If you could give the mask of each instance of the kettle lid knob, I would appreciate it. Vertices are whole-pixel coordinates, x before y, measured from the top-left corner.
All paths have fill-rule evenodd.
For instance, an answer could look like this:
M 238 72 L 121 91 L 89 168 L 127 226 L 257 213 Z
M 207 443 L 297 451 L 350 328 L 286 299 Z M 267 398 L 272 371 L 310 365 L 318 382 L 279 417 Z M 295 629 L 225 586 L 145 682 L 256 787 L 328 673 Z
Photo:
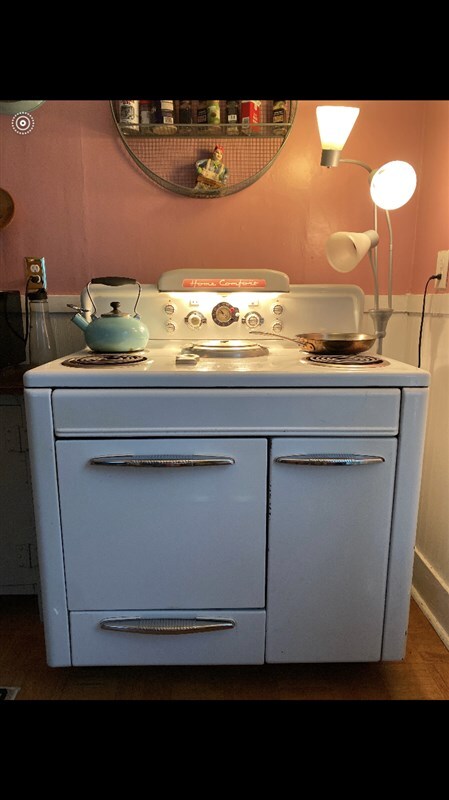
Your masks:
M 111 306 L 113 310 L 109 312 L 106 314 L 102 314 L 101 317 L 129 317 L 129 314 L 124 313 L 119 310 L 120 302 L 116 301 L 110 303 Z

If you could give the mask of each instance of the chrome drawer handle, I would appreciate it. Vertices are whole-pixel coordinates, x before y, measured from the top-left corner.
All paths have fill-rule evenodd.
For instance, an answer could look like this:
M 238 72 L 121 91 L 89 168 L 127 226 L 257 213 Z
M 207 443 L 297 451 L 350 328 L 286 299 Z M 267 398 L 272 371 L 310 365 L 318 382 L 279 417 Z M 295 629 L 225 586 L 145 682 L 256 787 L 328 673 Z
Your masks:
M 127 455 L 123 456 L 107 456 L 90 459 L 89 464 L 92 465 L 111 466 L 130 467 L 154 467 L 158 468 L 171 467 L 191 467 L 231 465 L 235 463 L 235 459 L 230 457 L 212 456 L 182 456 L 178 455 L 170 456 L 140 456 Z
M 298 455 L 282 456 L 275 459 L 277 463 L 296 465 L 315 466 L 358 466 L 385 462 L 384 458 L 379 456 L 348 454 L 319 454 L 315 455 Z
M 226 629 L 231 629 L 235 627 L 235 621 L 231 619 L 215 618 L 133 618 L 127 619 L 121 618 L 100 620 L 100 629 L 121 632 L 160 635 L 174 635 L 207 632 Z

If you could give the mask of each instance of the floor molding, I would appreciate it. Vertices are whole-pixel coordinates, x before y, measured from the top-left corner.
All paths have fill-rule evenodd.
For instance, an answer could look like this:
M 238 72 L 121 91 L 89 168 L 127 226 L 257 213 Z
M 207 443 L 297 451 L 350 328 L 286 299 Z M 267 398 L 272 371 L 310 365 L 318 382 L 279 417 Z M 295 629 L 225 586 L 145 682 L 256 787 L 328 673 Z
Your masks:
M 441 639 L 449 651 L 449 588 L 440 576 L 420 551 L 416 548 L 415 553 L 412 593 L 413 598 Z

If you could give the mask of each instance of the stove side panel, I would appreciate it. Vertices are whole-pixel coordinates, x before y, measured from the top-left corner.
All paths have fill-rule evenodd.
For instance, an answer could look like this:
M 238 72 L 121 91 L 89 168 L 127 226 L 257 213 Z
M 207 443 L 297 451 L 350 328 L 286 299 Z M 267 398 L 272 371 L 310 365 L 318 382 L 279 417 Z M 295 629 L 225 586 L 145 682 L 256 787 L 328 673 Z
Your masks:
M 71 666 L 71 659 L 69 628 L 66 595 L 64 565 L 59 508 L 58 488 L 53 430 L 52 393 L 50 389 L 25 389 L 24 394 L 28 433 L 31 473 L 37 537 L 42 609 L 44 621 L 47 657 L 47 664 L 54 667 Z
M 398 454 L 389 561 L 382 655 L 382 661 L 404 660 L 405 655 L 413 568 L 414 548 L 416 534 L 428 399 L 428 388 L 407 388 L 402 390 L 401 412 L 398 442 Z

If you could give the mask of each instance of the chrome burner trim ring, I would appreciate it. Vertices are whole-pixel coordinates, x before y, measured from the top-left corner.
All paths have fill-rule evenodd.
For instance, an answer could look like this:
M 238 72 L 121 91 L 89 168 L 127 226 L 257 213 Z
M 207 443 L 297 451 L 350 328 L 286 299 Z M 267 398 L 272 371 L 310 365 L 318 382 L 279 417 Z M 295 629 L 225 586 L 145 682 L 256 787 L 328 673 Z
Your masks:
M 205 358 L 238 358 L 257 357 L 270 354 L 268 348 L 258 343 L 250 342 L 244 342 L 236 343 L 235 341 L 221 340 L 213 340 L 194 344 L 184 349 L 183 353 L 196 355 Z

